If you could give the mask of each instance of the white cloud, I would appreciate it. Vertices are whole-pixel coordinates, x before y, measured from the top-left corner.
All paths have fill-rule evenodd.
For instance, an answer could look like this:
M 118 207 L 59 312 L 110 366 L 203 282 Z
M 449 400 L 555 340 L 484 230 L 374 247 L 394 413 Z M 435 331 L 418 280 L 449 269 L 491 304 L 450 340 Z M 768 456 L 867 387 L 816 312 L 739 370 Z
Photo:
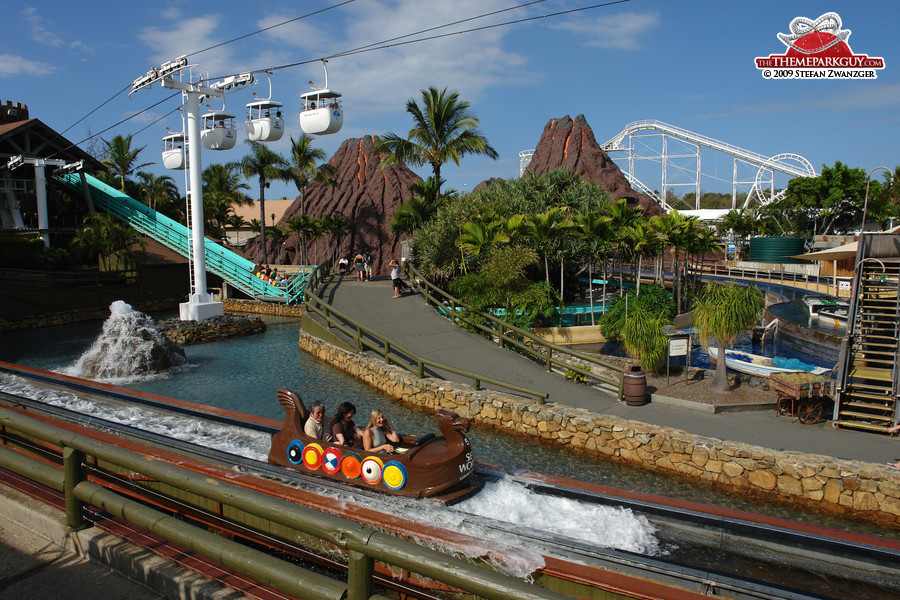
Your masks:
M 19 56 L 8 54 L 0 54 L 0 78 L 4 78 L 21 75 L 39 76 L 50 75 L 56 71 L 56 67 L 46 63 L 35 61 Z
M 186 53 L 191 64 L 199 64 L 208 71 L 211 77 L 223 76 L 246 70 L 243 59 L 237 61 L 234 57 L 233 45 L 228 45 L 203 52 L 200 51 L 218 44 L 228 38 L 218 29 L 223 17 L 211 14 L 206 16 L 188 19 L 176 19 L 171 28 L 153 27 L 144 28 L 137 37 L 154 53 L 149 59 L 152 64 L 160 64 Z M 178 13 L 168 13 L 174 15 Z
M 551 23 L 550 27 L 570 32 L 580 37 L 587 45 L 602 48 L 629 50 L 634 50 L 641 47 L 640 39 L 648 34 L 653 29 L 659 25 L 660 19 L 658 12 L 637 13 L 633 12 L 624 12 L 617 15 L 594 17 L 583 14 L 559 23 Z
M 30 36 L 32 40 L 54 47 L 62 47 L 64 43 L 63 39 L 57 34 L 51 31 L 44 26 L 46 19 L 39 15 L 35 7 L 30 7 L 22 10 L 22 17 L 28 24 L 31 30 Z
M 452 35 L 419 43 L 407 43 L 418 38 L 436 36 L 501 21 L 499 17 L 475 21 L 406 38 L 412 33 L 509 6 L 505 0 L 460 0 L 455 2 L 425 3 L 418 0 L 381 0 L 351 6 L 344 10 L 346 21 L 340 36 L 324 37 L 312 34 L 303 48 L 315 53 L 310 58 L 354 50 L 372 44 L 379 49 L 331 59 L 328 66 L 329 86 L 341 90 L 347 100 L 356 103 L 358 115 L 401 111 L 408 98 L 419 96 L 419 90 L 433 85 L 440 88 L 447 87 L 459 90 L 466 101 L 475 102 L 489 87 L 531 80 L 535 76 L 525 71 L 526 60 L 523 56 L 507 51 L 503 43 L 509 28 L 500 28 L 459 35 Z M 304 90 L 307 79 L 322 83 L 323 75 L 321 65 L 309 65 L 297 78 L 297 84 Z

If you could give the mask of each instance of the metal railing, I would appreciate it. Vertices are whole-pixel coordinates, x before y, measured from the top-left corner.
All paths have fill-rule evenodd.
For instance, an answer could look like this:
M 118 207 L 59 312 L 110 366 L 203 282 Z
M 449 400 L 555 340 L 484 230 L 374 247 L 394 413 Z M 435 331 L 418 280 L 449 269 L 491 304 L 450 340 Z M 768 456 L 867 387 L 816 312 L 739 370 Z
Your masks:
M 549 394 L 523 387 L 484 375 L 461 369 L 419 356 L 414 352 L 383 335 L 359 323 L 344 313 L 336 309 L 311 291 L 323 283 L 330 274 L 330 260 L 318 266 L 316 272 L 311 275 L 304 302 L 304 315 L 315 314 L 321 318 L 325 328 L 339 331 L 350 339 L 360 351 L 371 350 L 381 356 L 386 364 L 396 364 L 420 378 L 424 377 L 426 367 L 452 373 L 472 380 L 473 389 L 481 390 L 484 383 L 524 395 L 535 397 L 540 404 L 545 404 Z
M 513 347 L 530 358 L 545 365 L 547 371 L 552 371 L 553 367 L 569 370 L 612 386 L 616 388 L 618 400 L 622 400 L 624 393 L 624 367 L 603 360 L 596 357 L 549 342 L 536 334 L 508 323 L 491 314 L 473 310 L 464 303 L 431 283 L 406 260 L 404 270 L 412 285 L 421 291 L 426 303 L 433 305 L 446 315 L 453 323 L 461 322 L 494 338 L 500 347 Z M 609 377 L 557 357 L 566 357 L 597 366 L 620 375 Z M 477 319 L 469 318 L 469 314 L 477 315 Z M 484 325 L 485 320 L 490 326 Z
M 133 227 L 142 234 L 149 236 L 183 256 L 188 256 L 192 249 L 189 236 L 189 229 L 184 225 L 156 211 L 142 203 L 88 175 L 71 173 L 58 178 L 66 186 L 80 193 L 90 193 L 96 207 L 105 211 Z M 284 285 L 276 286 L 255 276 L 253 272 L 254 263 L 218 243 L 207 239 L 204 244 L 207 269 L 238 289 L 254 298 L 292 303 L 301 301 L 309 271 L 299 271 L 287 280 Z
M 4 407 L 0 407 L 0 431 L 4 436 L 5 445 L 0 446 L 0 466 L 38 483 L 64 493 L 67 525 L 75 530 L 90 525 L 84 518 L 84 506 L 92 506 L 285 593 L 302 599 L 367 600 L 373 597 L 374 561 L 410 571 L 488 599 L 533 599 L 564 600 L 568 597 L 480 567 L 461 559 L 392 536 L 349 520 L 277 498 L 193 471 L 36 420 Z M 233 541 L 132 499 L 102 485 L 103 477 L 88 477 L 90 472 L 99 470 L 102 465 L 172 487 L 178 501 L 183 502 L 181 490 L 256 517 L 254 531 L 267 534 L 274 525 L 304 533 L 341 549 L 347 556 L 347 581 L 342 581 Z M 16 435 L 57 447 L 63 469 L 11 448 L 17 444 Z M 247 523 L 235 524 L 246 529 Z

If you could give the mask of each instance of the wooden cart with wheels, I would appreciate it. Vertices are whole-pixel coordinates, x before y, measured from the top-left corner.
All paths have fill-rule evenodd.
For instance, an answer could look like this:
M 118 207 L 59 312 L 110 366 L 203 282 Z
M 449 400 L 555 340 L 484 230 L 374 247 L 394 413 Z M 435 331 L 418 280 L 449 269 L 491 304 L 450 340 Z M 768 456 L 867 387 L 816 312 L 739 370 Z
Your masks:
M 812 424 L 822 421 L 824 398 L 831 395 L 835 383 L 828 377 L 802 372 L 789 372 L 787 373 L 774 373 L 770 375 L 770 385 L 777 393 L 776 414 L 781 415 L 790 415 L 792 422 L 797 419 L 803 424 Z

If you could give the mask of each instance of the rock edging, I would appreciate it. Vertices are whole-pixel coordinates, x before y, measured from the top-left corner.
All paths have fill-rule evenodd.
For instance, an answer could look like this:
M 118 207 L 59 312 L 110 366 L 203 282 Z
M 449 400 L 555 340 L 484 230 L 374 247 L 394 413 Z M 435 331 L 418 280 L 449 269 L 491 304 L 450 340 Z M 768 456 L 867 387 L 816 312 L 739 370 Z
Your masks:
M 421 379 L 402 369 L 365 354 L 348 352 L 301 331 L 299 337 L 299 348 L 406 405 L 425 410 L 448 409 L 473 420 L 476 425 L 516 436 L 535 438 L 546 444 L 589 456 L 622 462 L 635 467 L 675 476 L 767 502 L 782 501 L 826 511 L 857 520 L 867 520 L 890 528 L 900 528 L 900 470 L 862 462 L 842 460 L 826 456 L 774 450 L 753 445 L 698 436 L 674 428 L 653 425 L 551 403 L 547 405 L 489 390 L 477 391 L 468 386 L 431 378 Z

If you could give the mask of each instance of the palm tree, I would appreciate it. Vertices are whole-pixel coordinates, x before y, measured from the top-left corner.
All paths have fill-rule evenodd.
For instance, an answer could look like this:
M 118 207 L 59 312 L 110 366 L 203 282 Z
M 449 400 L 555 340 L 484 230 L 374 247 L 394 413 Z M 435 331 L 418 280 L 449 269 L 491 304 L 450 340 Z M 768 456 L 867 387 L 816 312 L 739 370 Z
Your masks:
M 228 219 L 235 205 L 240 206 L 250 201 L 242 191 L 250 189 L 248 185 L 240 181 L 240 166 L 236 163 L 228 163 L 226 164 L 210 164 L 203 172 L 203 193 L 205 218 L 212 223 L 215 229 L 215 237 L 221 237 Z
M 350 225 L 345 216 L 340 214 L 332 213 L 322 219 L 324 230 L 332 235 L 332 244 L 333 248 L 332 255 L 332 261 L 337 263 L 337 253 L 339 252 L 343 236 L 350 232 Z
M 407 102 L 406 111 L 413 117 L 413 127 L 405 139 L 391 132 L 377 139 L 374 148 L 376 152 L 386 154 L 381 163 L 381 167 L 400 163 L 415 167 L 430 165 L 439 188 L 441 181 L 441 166 L 451 160 L 458 166 L 461 157 L 471 154 L 482 154 L 496 160 L 499 155 L 478 129 L 479 119 L 469 112 L 470 104 L 459 99 L 459 94 L 446 88 L 440 92 L 433 86 L 421 91 L 423 108 L 412 99 Z
M 268 182 L 275 180 L 285 180 L 284 170 L 289 166 L 285 159 L 261 142 L 246 140 L 247 144 L 251 147 L 251 153 L 243 158 L 239 163 L 242 174 L 247 178 L 257 177 L 259 183 L 260 233 L 262 253 L 262 264 L 267 264 L 267 251 L 265 233 L 265 189 L 269 186 Z
M 591 318 L 591 325 L 595 324 L 593 293 L 593 269 L 594 263 L 605 251 L 614 235 L 610 226 L 611 218 L 597 210 L 590 210 L 574 215 L 573 220 L 576 234 L 584 240 L 589 259 L 588 269 L 589 289 L 589 298 Z M 605 290 L 605 273 L 604 275 L 604 292 Z
M 309 184 L 316 182 L 331 186 L 336 185 L 337 171 L 331 164 L 316 164 L 316 162 L 324 160 L 326 155 L 325 150 L 312 147 L 313 137 L 302 133 L 297 140 L 291 137 L 291 151 L 289 165 L 284 169 L 283 178 L 294 183 L 298 190 L 300 198 L 300 213 L 305 215 L 305 191 Z
M 562 237 L 573 227 L 573 223 L 568 217 L 563 207 L 555 207 L 543 213 L 534 215 L 527 215 L 525 219 L 528 237 L 533 241 L 537 250 L 543 255 L 545 271 L 546 285 L 550 288 L 549 273 L 549 254 Z
M 101 161 L 109 170 L 119 178 L 119 190 L 125 192 L 125 183 L 126 177 L 136 170 L 154 164 L 152 163 L 145 163 L 136 165 L 140 152 L 146 148 L 146 146 L 136 149 L 131 149 L 132 137 L 134 137 L 130 134 L 126 136 L 117 135 L 108 141 L 101 138 L 106 147 L 105 149 L 106 157 Z
M 413 195 L 408 200 L 398 206 L 390 222 L 390 226 L 393 232 L 398 235 L 411 235 L 432 219 L 446 199 L 457 194 L 455 189 L 449 190 L 445 193 L 441 193 L 440 188 L 446 181 L 442 179 L 437 180 L 433 177 L 429 177 L 425 180 L 417 180 L 410 184 L 408 188 Z
M 227 225 L 231 227 L 236 233 L 236 242 L 239 247 L 240 245 L 240 237 L 239 233 L 240 229 L 248 224 L 244 217 L 236 213 L 232 213 L 227 217 L 226 221 Z
M 301 264 L 308 265 L 307 251 L 308 239 L 315 234 L 320 227 L 319 226 L 316 219 L 310 215 L 306 214 L 301 214 L 287 221 L 288 232 L 297 232 L 300 238 Z
M 119 221 L 110 214 L 93 212 L 87 215 L 84 220 L 84 224 L 78 231 L 72 241 L 72 245 L 78 245 L 85 249 L 91 254 L 99 257 L 102 270 L 111 270 L 114 265 L 112 259 L 114 255 L 126 253 L 131 245 L 137 244 L 142 247 L 144 242 L 137 230 Z
M 646 220 L 639 220 L 626 230 L 626 237 L 630 244 L 632 253 L 637 257 L 637 268 L 635 277 L 636 285 L 636 294 L 640 295 L 642 265 L 642 261 L 645 256 L 654 256 L 658 250 L 660 245 L 660 241 L 656 233 Z
M 180 218 L 183 212 L 181 208 L 181 198 L 177 185 L 172 177 L 167 175 L 159 176 L 143 171 L 137 173 L 139 181 L 137 199 L 156 211 L 176 220 Z
M 717 350 L 717 361 L 716 370 L 710 389 L 717 392 L 730 392 L 727 377 L 725 359 L 725 345 L 732 345 L 738 336 L 747 332 L 758 322 L 765 307 L 765 296 L 756 286 L 721 285 L 709 282 L 700 295 L 694 310 L 695 326 L 699 329 L 701 342 L 708 347 L 711 339 L 715 338 Z

